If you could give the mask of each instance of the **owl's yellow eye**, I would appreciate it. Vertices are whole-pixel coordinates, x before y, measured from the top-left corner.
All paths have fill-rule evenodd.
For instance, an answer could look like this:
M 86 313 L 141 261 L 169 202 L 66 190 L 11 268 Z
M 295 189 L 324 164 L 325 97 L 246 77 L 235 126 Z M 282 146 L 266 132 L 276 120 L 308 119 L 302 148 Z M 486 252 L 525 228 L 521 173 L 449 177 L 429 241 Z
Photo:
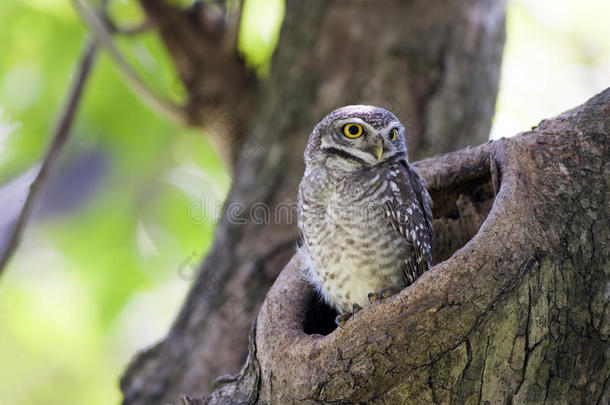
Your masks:
M 360 137 L 363 133 L 363 129 L 361 125 L 352 123 L 348 124 L 346 124 L 343 128 L 343 132 L 346 137 L 353 139 Z
M 391 133 L 390 136 L 390 140 L 391 142 L 395 142 L 397 138 L 398 134 L 398 130 L 395 128 L 393 128 Z

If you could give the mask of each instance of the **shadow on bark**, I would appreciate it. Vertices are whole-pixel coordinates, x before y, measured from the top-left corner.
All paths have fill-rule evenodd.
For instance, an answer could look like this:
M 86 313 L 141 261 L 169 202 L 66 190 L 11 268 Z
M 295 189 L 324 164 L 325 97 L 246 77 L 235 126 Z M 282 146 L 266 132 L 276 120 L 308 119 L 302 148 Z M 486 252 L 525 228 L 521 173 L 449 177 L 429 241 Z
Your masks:
M 299 275 L 298 256 L 292 259 L 271 288 L 251 332 L 248 361 L 240 374 L 220 378 L 215 391 L 202 399 L 184 399 L 185 404 L 256 403 L 481 403 L 608 403 L 610 399 L 610 253 L 609 208 L 610 183 L 610 89 L 581 106 L 542 123 L 537 128 L 509 140 L 505 139 L 418 162 L 418 166 L 429 183 L 435 202 L 435 229 L 439 242 L 439 263 L 399 294 L 363 309 L 342 328 L 330 333 L 326 316 L 314 307 L 314 292 Z

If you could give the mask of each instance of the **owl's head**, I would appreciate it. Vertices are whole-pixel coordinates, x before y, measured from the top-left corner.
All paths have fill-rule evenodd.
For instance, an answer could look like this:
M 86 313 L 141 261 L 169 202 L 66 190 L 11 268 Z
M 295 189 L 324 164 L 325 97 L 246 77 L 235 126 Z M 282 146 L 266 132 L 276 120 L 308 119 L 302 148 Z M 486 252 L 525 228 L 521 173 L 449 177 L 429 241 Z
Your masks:
M 330 113 L 316 126 L 311 134 L 305 153 L 305 162 L 308 167 L 315 165 L 323 165 L 329 168 L 348 171 L 353 171 L 378 165 L 385 161 L 401 156 L 406 157 L 407 149 L 405 139 L 405 128 L 393 113 L 379 107 L 364 105 L 351 105 L 336 109 Z

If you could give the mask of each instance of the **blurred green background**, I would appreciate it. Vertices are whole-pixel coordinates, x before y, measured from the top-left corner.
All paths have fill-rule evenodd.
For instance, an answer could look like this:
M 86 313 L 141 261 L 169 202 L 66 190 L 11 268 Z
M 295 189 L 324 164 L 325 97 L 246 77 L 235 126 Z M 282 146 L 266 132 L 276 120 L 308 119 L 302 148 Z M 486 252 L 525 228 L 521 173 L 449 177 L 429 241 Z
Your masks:
M 14 258 L 0 279 L 0 404 L 107 404 L 120 402 L 118 378 L 135 352 L 161 338 L 166 333 L 192 280 L 192 270 L 209 248 L 218 212 L 231 180 L 213 146 L 198 130 L 177 126 L 157 115 L 130 92 L 110 59 L 102 53 L 89 81 L 70 140 Z M 511 136 L 582 102 L 610 85 L 610 4 L 603 0 L 545 2 L 529 0 L 509 1 L 505 57 L 492 137 Z M 42 157 L 62 104 L 86 32 L 69 1 L 53 0 L 3 1 L 0 7 L 0 208 L 3 218 L 10 218 L 19 205 Z M 283 12 L 282 0 L 246 0 L 239 47 L 259 75 L 265 76 Z M 120 40 L 121 49 L 152 89 L 178 102 L 185 94 L 164 48 L 153 33 Z M 141 13 L 135 0 L 111 0 L 110 14 L 124 23 L 140 21 Z M 193 221 L 188 210 L 203 205 L 206 209 L 204 220 Z

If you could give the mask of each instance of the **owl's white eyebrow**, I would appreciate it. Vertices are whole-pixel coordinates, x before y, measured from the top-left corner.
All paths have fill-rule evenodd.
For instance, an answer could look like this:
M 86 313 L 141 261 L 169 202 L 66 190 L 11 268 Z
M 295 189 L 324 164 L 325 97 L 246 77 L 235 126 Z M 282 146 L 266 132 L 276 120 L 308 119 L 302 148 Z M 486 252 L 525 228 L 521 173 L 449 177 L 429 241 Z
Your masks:
M 398 121 L 392 121 L 392 122 L 380 130 L 378 131 L 384 133 L 386 133 L 385 132 L 397 127 L 398 127 L 402 124 Z
M 365 121 L 357 117 L 351 117 L 353 118 L 349 118 L 335 121 L 339 124 L 340 128 L 341 127 L 346 124 L 351 123 L 355 123 L 360 124 L 370 129 L 370 125 Z

